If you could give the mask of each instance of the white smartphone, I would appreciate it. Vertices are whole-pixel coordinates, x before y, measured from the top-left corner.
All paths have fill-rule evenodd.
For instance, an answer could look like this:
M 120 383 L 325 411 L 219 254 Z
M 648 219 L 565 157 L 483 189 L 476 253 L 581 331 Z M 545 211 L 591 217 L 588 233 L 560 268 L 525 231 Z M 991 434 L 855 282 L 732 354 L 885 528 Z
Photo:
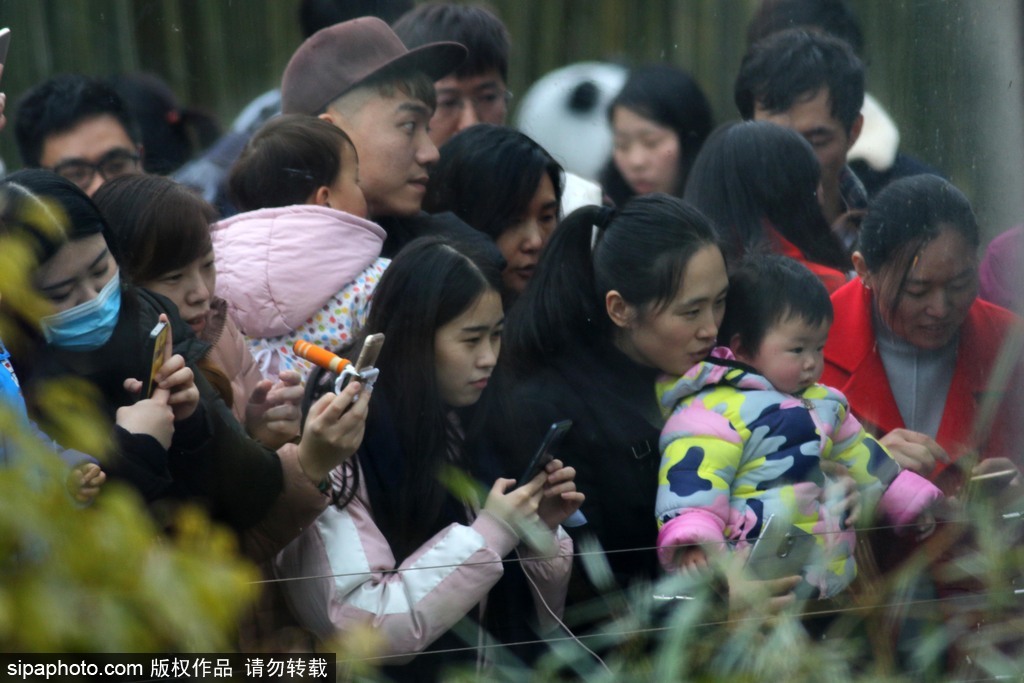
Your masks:
M 763 581 L 801 574 L 810 557 L 815 545 L 814 535 L 792 525 L 787 528 L 774 528 L 775 515 L 770 515 L 764 525 L 745 565 L 753 576 Z

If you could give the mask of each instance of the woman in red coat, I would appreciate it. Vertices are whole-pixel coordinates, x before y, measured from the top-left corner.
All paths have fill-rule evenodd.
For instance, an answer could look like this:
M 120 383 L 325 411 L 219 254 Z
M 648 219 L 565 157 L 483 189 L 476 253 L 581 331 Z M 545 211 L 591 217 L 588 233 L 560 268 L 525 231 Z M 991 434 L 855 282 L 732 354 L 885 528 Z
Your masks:
M 994 372 L 1005 345 L 1013 344 L 1011 333 L 1020 320 L 1010 312 L 977 298 L 979 233 L 976 219 L 964 194 L 937 176 L 909 176 L 892 184 L 875 199 L 860 231 L 860 248 L 852 258 L 859 277 L 832 294 L 836 318 L 825 349 L 826 369 L 821 381 L 842 391 L 848 398 L 856 416 L 888 445 L 902 465 L 930 477 L 948 491 L 958 488 L 965 470 L 976 469 L 978 473 L 1019 468 L 1024 432 L 1020 401 L 1010 399 L 1021 378 L 1018 348 L 1005 350 L 1012 370 Z M 985 418 L 989 405 L 997 412 Z

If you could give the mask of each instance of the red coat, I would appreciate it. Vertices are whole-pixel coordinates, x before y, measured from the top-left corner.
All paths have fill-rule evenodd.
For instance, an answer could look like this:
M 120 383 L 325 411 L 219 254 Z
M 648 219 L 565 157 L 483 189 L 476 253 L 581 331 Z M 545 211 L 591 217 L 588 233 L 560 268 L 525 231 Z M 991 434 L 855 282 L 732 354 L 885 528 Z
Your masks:
M 848 282 L 849 276 L 840 270 L 812 261 L 796 246 L 766 222 L 766 230 L 777 253 L 796 260 L 809 269 L 814 275 L 818 277 L 825 286 L 830 295 Z
M 1001 456 L 1010 458 L 1017 463 L 1024 461 L 1024 415 L 1021 410 L 1020 389 L 1021 368 L 1018 362 L 1014 378 L 1002 392 L 1008 400 L 1003 400 L 992 427 L 973 444 L 972 431 L 976 415 L 1003 342 L 1018 319 L 1011 312 L 977 298 L 970 308 L 961 329 L 954 373 L 936 439 L 954 461 L 976 445 L 982 458 Z M 905 426 L 889 384 L 875 341 L 872 314 L 872 294 L 858 278 L 839 289 L 831 297 L 835 312 L 835 319 L 825 349 L 825 368 L 821 382 L 841 390 L 847 397 L 855 415 L 876 437 Z

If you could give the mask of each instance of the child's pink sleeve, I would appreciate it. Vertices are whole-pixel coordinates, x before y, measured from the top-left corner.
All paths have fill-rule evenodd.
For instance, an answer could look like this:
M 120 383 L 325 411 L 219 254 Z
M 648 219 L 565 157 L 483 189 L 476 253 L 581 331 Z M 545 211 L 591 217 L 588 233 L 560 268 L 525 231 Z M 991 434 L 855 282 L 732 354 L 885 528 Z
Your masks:
M 889 521 L 898 526 L 910 525 L 930 506 L 944 495 L 936 486 L 919 475 L 909 470 L 903 470 L 892 482 L 883 494 L 879 502 L 878 511 L 886 517 Z

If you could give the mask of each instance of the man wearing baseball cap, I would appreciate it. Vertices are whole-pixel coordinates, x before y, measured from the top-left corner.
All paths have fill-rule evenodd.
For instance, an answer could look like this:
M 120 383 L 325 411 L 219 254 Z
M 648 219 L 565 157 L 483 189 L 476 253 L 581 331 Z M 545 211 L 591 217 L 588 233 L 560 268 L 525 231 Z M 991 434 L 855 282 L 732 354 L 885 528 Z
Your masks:
M 420 212 L 430 167 L 440 156 L 427 131 L 436 103 L 434 83 L 456 69 L 466 57 L 466 48 L 455 42 L 435 42 L 409 51 L 385 22 L 373 17 L 365 17 L 327 27 L 310 36 L 295 52 L 285 70 L 281 87 L 283 113 L 304 114 L 321 117 L 342 129 L 352 138 L 360 159 L 359 182 L 366 199 L 370 216 L 389 232 L 382 255 L 393 256 L 407 241 L 425 234 L 445 234 L 477 240 L 480 235 L 450 214 L 430 216 Z

